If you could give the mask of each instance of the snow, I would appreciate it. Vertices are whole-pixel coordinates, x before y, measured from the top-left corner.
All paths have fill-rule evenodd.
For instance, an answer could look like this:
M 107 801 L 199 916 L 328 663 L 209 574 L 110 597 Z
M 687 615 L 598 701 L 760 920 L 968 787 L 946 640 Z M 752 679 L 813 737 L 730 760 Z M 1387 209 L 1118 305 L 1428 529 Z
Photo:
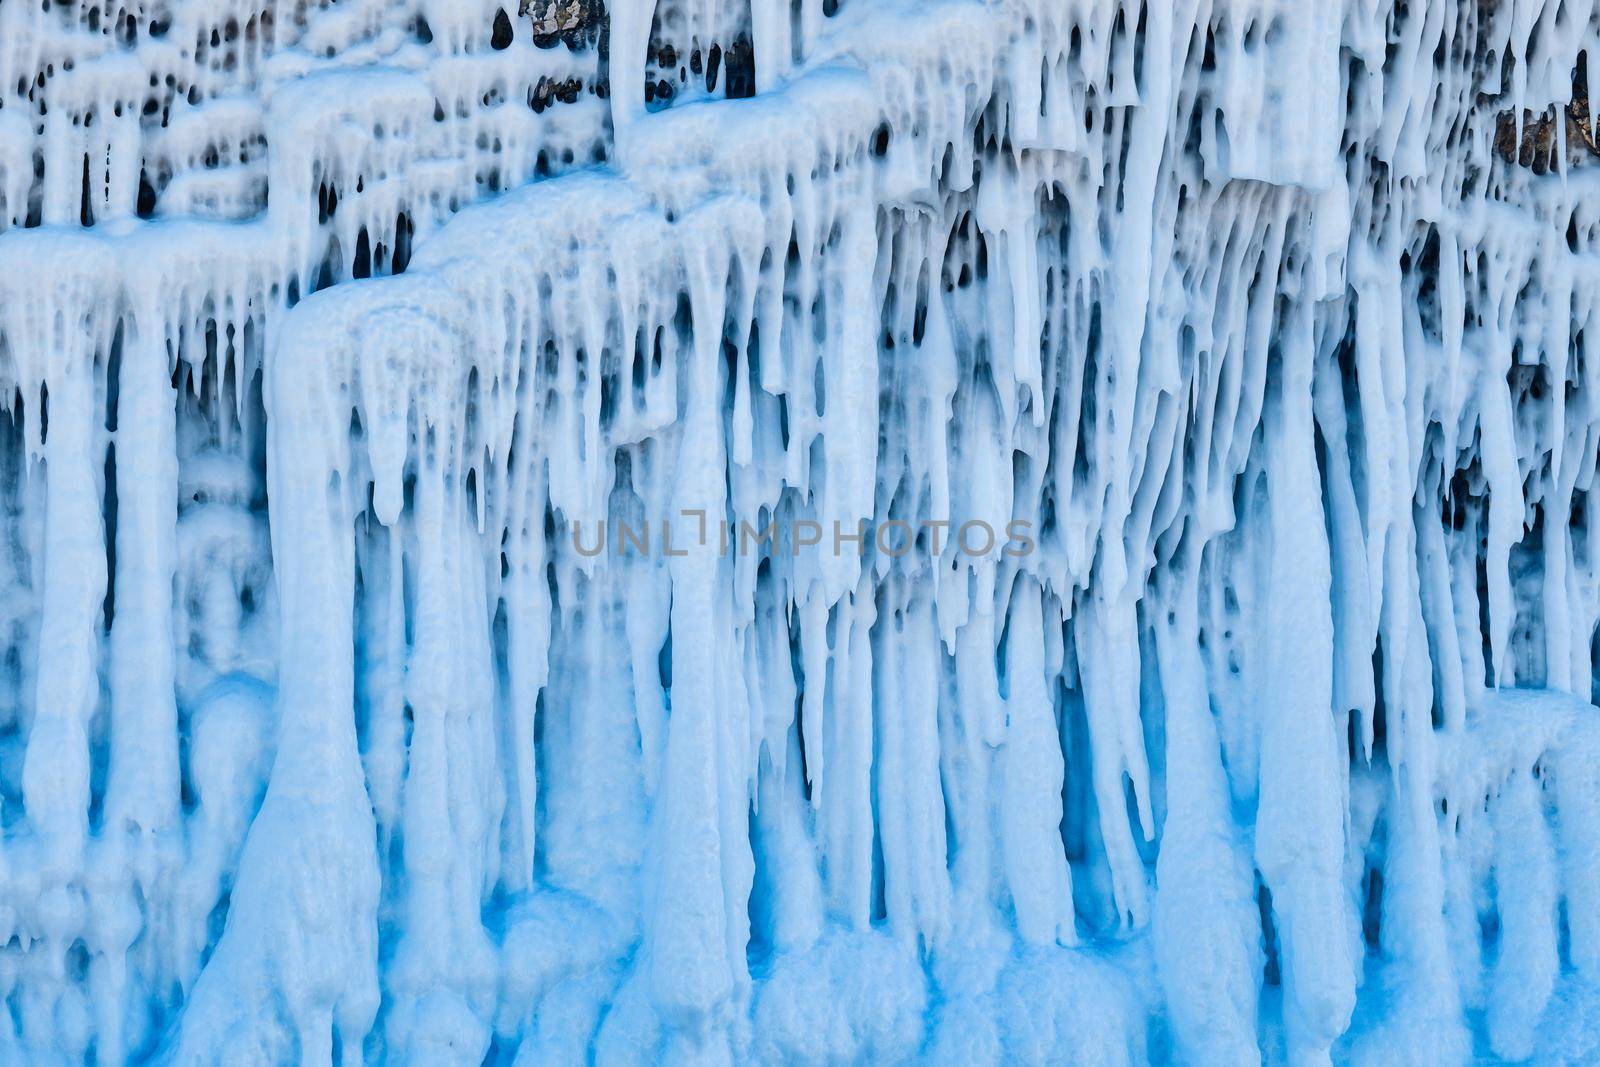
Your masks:
M 1593 150 L 1600 7 L 1594 0 L 1169 0 L 618 0 L 520 16 L 503 0 L 3 0 L 0 23 L 0 1063 L 1244 1063 L 1591 1062 L 1600 1048 L 1600 547 L 1600 155 Z

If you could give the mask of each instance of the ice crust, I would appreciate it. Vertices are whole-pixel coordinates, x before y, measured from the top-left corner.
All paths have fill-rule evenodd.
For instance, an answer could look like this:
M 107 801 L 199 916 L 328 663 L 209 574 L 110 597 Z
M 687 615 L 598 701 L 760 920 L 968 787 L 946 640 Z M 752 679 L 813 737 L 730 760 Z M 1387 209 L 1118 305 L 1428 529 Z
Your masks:
M 1593 705 L 1600 581 L 1600 163 L 1588 90 L 1600 72 L 1600 3 L 1573 0 L 633 0 L 511 7 L 509 0 L 0 0 L 0 1064 L 1256 1063 L 1593 1062 L 1600 1057 L 1600 714 Z M 1030 535 L 971 553 L 954 532 L 974 522 Z M 815 547 L 743 536 L 815 523 Z M 905 553 L 874 536 L 892 522 L 916 536 Z

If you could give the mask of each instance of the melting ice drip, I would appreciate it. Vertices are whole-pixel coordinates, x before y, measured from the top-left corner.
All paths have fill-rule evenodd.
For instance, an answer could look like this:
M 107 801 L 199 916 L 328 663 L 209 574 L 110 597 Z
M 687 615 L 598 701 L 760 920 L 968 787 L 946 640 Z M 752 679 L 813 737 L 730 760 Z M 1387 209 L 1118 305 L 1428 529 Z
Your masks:
M 1600 181 L 1590 100 L 1600 37 L 1594 0 L 1055 0 L 577 0 L 509 8 L 509 0 L 0 0 L 0 938 L 0 1061 L 226 1063 L 876 1062 L 1205 1063 L 1596 1055 L 1600 936 L 1600 736 L 1591 697 L 1600 606 Z M 922 536 L 913 548 L 579 553 L 574 524 L 658 528 L 687 512 L 754 526 L 1028 522 L 1034 550 L 972 554 Z

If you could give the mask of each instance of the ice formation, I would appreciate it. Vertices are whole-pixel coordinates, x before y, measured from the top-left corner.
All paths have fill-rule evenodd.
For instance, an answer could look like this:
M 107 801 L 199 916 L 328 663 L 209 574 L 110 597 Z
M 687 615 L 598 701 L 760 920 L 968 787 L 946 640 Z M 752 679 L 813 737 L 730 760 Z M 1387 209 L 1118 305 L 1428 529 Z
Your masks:
M 895 1063 L 1594 1062 L 1600 1055 L 1600 715 L 1592 705 L 1600 603 L 1600 161 L 1588 88 L 1600 72 L 1600 5 L 1591 0 L 619 0 L 189 0 L 185 0 L 0 0 L 0 1063 Z

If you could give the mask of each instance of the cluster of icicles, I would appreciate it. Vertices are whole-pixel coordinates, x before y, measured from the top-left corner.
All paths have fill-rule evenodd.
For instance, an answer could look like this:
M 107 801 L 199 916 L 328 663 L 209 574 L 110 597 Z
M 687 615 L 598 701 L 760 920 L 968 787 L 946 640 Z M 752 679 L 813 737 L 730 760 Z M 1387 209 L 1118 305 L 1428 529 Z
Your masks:
M 1591 0 L 1036 0 L 612 0 L 603 50 L 538 50 L 492 0 L 3 1 L 0 37 L 0 1062 L 208 1064 L 879 1063 L 1420 1062 L 1599 1054 L 1582 1023 L 1600 977 L 1600 732 L 1590 700 L 1600 603 L 1600 179 L 1557 120 L 1554 165 L 1532 169 L 1495 154 L 1496 123 L 1558 118 L 1600 72 L 1600 7 Z M 754 52 L 754 97 L 730 101 L 713 85 L 647 110 L 645 58 L 669 31 L 687 68 L 737 34 Z M 546 110 L 536 85 L 602 79 L 609 92 Z M 978 553 L 944 532 L 976 523 L 1031 536 Z M 814 546 L 743 532 L 826 530 Z M 893 524 L 913 539 L 893 552 L 871 531 Z

